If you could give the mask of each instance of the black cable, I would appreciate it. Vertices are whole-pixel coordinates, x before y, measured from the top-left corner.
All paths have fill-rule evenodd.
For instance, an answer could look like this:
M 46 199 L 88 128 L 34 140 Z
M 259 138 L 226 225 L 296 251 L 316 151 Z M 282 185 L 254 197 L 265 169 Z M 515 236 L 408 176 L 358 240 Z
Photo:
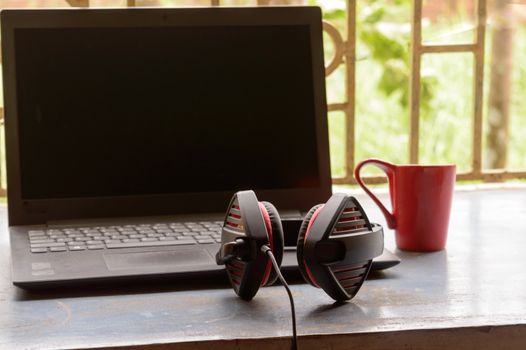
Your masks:
M 268 246 L 264 245 L 261 247 L 261 251 L 268 255 L 272 262 L 274 268 L 282 284 L 285 288 L 287 292 L 290 301 L 292 318 L 292 331 L 293 335 L 291 347 L 292 350 L 297 350 L 297 340 L 296 323 L 296 319 L 294 302 L 292 294 L 289 287 L 282 274 L 274 256 L 271 249 Z

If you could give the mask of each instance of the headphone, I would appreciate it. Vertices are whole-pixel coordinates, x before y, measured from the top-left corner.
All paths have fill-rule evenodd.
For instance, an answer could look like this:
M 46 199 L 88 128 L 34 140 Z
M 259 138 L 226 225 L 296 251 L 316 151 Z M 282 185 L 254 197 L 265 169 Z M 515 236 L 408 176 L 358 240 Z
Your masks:
M 333 194 L 325 204 L 316 205 L 308 211 L 300 228 L 297 243 L 297 258 L 300 271 L 304 279 L 313 286 L 322 289 L 336 301 L 350 300 L 356 295 L 366 278 L 372 265 L 372 259 L 382 254 L 384 243 L 383 229 L 380 225 L 370 223 L 362 207 L 354 197 L 343 194 Z M 237 295 L 244 300 L 252 300 L 260 287 L 270 285 L 278 278 L 286 285 L 279 270 L 283 257 L 284 243 L 283 230 L 280 217 L 276 208 L 270 202 L 259 202 L 254 192 L 250 190 L 235 193 L 228 207 L 221 233 L 221 247 L 216 256 L 216 264 L 224 264 L 231 284 Z

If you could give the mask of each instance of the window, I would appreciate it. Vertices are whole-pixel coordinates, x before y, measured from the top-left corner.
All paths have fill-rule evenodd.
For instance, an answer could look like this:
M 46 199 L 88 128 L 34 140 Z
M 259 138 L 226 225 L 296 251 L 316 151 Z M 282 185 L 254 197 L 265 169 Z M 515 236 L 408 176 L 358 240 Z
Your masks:
M 526 143 L 522 141 L 526 130 L 526 103 L 522 97 L 526 91 L 526 68 L 517 64 L 526 60 L 526 0 L 503 1 L 469 0 L 458 1 L 392 0 L 129 0 L 51 0 L 38 1 L 4 0 L 1 7 L 59 7 L 76 6 L 89 7 L 148 6 L 244 6 L 289 4 L 296 5 L 320 5 L 324 11 L 325 48 L 332 174 L 335 184 L 354 184 L 352 170 L 357 161 L 371 156 L 380 157 L 398 163 L 436 163 L 453 162 L 458 165 L 458 180 L 503 181 L 509 179 L 526 179 Z M 385 176 L 373 172 L 368 175 L 369 182 L 385 182 Z M 1 174 L 5 173 L 3 148 Z M 3 174 L 2 189 L 6 186 Z M 0 117 L 4 113 L 0 103 Z

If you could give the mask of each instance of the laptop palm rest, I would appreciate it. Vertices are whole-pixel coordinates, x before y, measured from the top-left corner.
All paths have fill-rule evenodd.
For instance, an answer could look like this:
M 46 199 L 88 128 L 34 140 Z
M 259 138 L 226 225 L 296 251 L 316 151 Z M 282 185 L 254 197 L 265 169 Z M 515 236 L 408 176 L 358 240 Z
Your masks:
M 180 268 L 186 266 L 190 267 L 202 266 L 206 266 L 216 262 L 209 253 L 204 249 L 200 250 L 193 248 L 179 248 L 175 250 L 119 253 L 105 253 L 103 257 L 107 267 L 110 271 L 119 270 L 127 270 L 132 269 L 136 270 L 155 269 L 164 267 L 169 268 Z

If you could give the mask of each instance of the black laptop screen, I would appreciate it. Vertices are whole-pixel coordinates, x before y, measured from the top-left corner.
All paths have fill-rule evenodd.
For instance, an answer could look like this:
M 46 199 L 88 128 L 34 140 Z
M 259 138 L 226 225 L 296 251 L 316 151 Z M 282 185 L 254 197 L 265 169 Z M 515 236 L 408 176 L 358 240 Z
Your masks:
M 302 25 L 255 26 L 218 26 L 123 28 L 47 28 L 15 29 L 15 44 L 22 199 L 37 199 L 93 197 L 224 191 L 246 188 L 261 189 L 310 188 L 320 186 L 316 138 L 312 65 L 309 27 Z

